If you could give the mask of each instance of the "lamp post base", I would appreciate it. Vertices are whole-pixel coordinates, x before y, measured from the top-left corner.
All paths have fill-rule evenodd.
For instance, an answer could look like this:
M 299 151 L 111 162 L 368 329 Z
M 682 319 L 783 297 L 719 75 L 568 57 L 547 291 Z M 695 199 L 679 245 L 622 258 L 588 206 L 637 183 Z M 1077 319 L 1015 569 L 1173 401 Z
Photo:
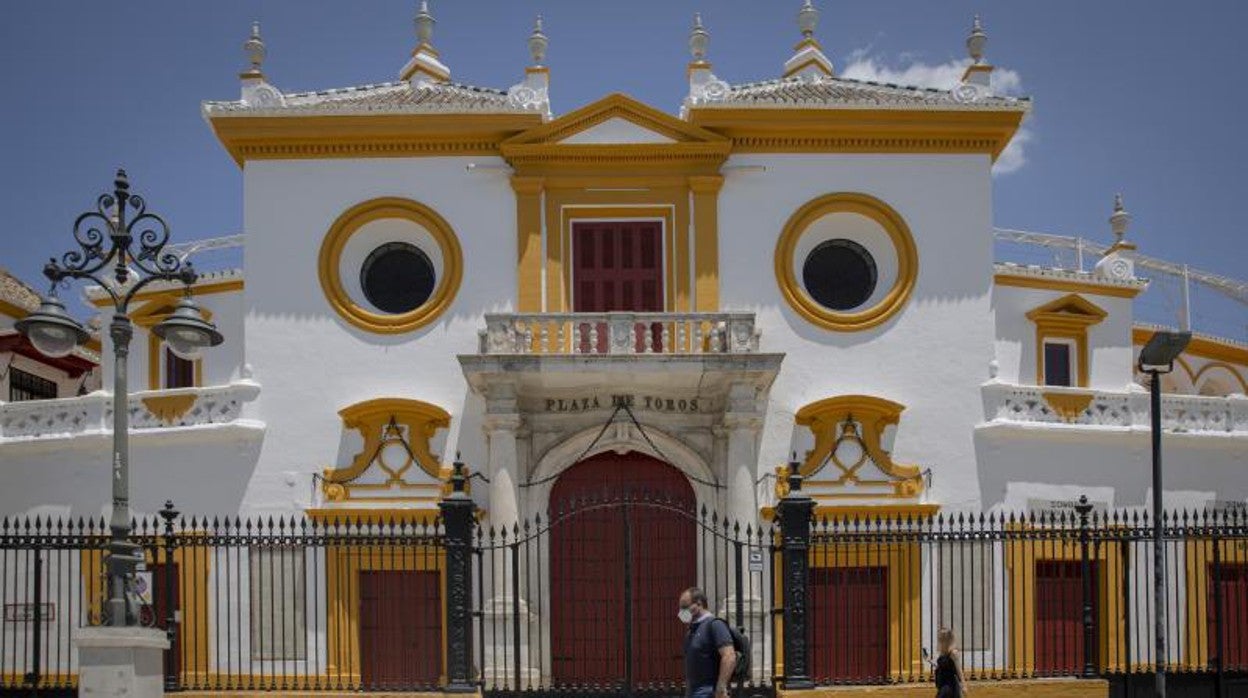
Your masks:
M 79 652 L 79 696 L 83 698 L 156 698 L 163 695 L 163 654 L 170 646 L 164 630 L 133 626 L 129 627 L 83 627 L 78 630 L 76 642 Z

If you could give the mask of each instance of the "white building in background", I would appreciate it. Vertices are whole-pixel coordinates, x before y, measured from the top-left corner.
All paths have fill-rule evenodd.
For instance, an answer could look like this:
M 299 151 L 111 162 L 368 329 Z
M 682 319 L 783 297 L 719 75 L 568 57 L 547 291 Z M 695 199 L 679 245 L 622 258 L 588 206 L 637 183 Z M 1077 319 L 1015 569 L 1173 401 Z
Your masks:
M 533 61 L 507 91 L 454 83 L 422 13 L 417 47 L 394 82 L 302 93 L 283 93 L 262 70 L 264 46 L 255 30 L 239 100 L 205 102 L 203 116 L 243 172 L 247 267 L 203 275 L 194 292 L 227 340 L 194 364 L 174 357 L 149 331 L 176 301 L 177 288 L 155 286 L 139 298 L 131 362 L 134 508 L 150 514 L 171 497 L 183 511 L 213 514 L 432 511 L 454 456 L 485 476 L 473 493 L 489 521 L 506 524 L 545 510 L 560 475 L 600 452 L 620 453 L 641 487 L 674 467 L 697 500 L 744 521 L 770 514 L 777 469 L 795 455 L 822 512 L 908 512 L 1044 508 L 1083 494 L 1108 507 L 1141 506 L 1149 495 L 1148 405 L 1133 358 L 1151 331 L 1133 320 L 1133 300 L 1146 286 L 1120 199 L 1104 237 L 1113 244 L 1091 272 L 993 263 L 992 167 L 1030 109 L 1030 100 L 995 94 L 978 24 L 967 43 L 972 60 L 955 90 L 923 89 L 840 78 L 815 37 L 815 12 L 801 14 L 802 39 L 776 80 L 731 85 L 713 72 L 700 19 L 690 36 L 689 92 L 677 116 L 616 93 L 563 115 L 551 114 L 545 35 L 538 24 L 528 42 Z M 108 426 L 98 373 L 80 388 L 73 370 L 43 365 L 3 337 L 12 375 L 21 370 L 57 383 L 56 399 L 0 404 L 0 469 L 14 486 L 0 490 L 0 513 L 96 515 L 108 507 Z M 1219 506 L 1248 499 L 1248 345 L 1199 335 L 1166 381 L 1167 500 L 1176 506 Z M 33 298 L 0 307 L 14 318 L 33 307 Z M 112 350 L 105 339 L 104 381 L 109 386 Z

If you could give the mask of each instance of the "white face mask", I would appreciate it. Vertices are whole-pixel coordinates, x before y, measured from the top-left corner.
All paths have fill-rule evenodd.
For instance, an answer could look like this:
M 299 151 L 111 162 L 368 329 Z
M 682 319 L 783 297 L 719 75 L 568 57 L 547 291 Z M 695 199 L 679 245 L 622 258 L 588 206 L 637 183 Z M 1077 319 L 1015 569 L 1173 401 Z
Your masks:
M 688 624 L 692 621 L 693 617 L 693 613 L 691 609 L 687 607 L 685 608 L 681 608 L 678 613 L 678 617 L 683 623 Z

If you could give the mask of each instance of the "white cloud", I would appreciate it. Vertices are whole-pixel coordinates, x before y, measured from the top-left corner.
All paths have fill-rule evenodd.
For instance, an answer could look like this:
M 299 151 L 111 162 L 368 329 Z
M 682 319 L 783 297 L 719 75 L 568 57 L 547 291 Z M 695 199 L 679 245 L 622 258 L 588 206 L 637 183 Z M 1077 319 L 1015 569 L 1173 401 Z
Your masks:
M 840 72 L 844 78 L 940 89 L 951 89 L 957 85 L 970 62 L 968 58 L 956 59 L 940 64 L 930 64 L 914 58 L 912 54 L 903 54 L 897 66 L 890 65 L 872 55 L 870 48 L 851 51 L 848 65 Z M 993 166 L 993 174 L 1000 175 L 1016 172 L 1027 163 L 1025 147 L 1034 137 L 1033 132 L 1025 126 L 1020 128 Z M 1021 77 L 1017 71 L 997 67 L 991 74 L 992 87 L 997 94 L 1016 95 L 1021 93 L 1022 85 Z

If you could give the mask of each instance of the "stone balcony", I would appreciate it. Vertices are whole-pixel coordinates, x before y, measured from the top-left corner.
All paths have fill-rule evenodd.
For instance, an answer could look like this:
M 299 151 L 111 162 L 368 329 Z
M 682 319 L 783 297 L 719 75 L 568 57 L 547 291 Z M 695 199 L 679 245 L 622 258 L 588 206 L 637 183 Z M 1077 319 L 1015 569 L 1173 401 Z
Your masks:
M 643 355 L 736 354 L 758 353 L 759 333 L 752 313 L 732 312 L 698 313 L 656 313 L 606 312 L 602 313 L 514 313 L 485 315 L 486 328 L 480 331 L 479 353 L 483 355 Z
M 129 395 L 128 406 L 131 432 L 135 434 L 178 427 L 203 427 L 239 423 L 243 405 L 259 396 L 260 386 L 255 382 L 244 380 L 224 385 L 136 392 Z M 72 398 L 0 403 L 0 443 L 56 438 L 70 438 L 85 435 L 108 433 L 112 431 L 113 401 L 111 392 L 98 391 L 87 395 Z
M 986 422 L 991 425 L 1050 426 L 1060 428 L 1111 430 L 1148 430 L 1150 426 L 1149 395 L 1147 391 L 1114 392 L 1052 386 L 1028 386 L 991 382 L 983 386 L 982 391 Z M 1248 438 L 1248 396 L 1215 397 L 1164 394 L 1162 398 L 1162 429 L 1172 433 L 1223 435 Z

